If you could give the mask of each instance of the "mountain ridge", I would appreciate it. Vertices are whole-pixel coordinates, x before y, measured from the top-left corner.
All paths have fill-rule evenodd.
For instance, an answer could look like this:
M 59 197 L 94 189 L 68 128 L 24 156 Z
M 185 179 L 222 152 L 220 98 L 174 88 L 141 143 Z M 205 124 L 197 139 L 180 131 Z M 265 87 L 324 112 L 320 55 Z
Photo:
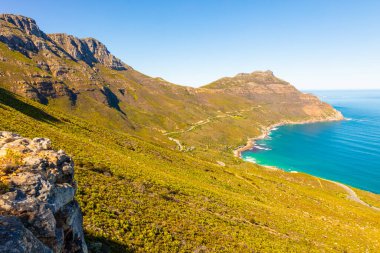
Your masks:
M 234 121 L 227 124 L 213 121 L 213 125 L 220 124 L 221 136 L 212 132 L 206 125 L 192 129 L 198 134 L 187 133 L 169 137 L 187 141 L 189 146 L 206 147 L 211 144 L 220 148 L 245 142 L 245 138 L 259 135 L 263 126 L 251 127 L 251 122 L 260 121 L 267 126 L 284 120 L 301 121 L 316 119 L 321 120 L 334 117 L 341 119 L 340 113 L 314 96 L 300 92 L 292 85 L 278 78 L 270 71 L 257 71 L 219 79 L 212 83 L 198 88 L 189 87 L 173 84 L 161 78 L 152 78 L 135 70 L 111 54 L 103 43 L 91 38 L 81 39 L 62 33 L 47 35 L 40 30 L 34 20 L 24 17 L 8 15 L 0 15 L 0 56 L 6 60 L 1 63 L 6 73 L 0 74 L 0 80 L 6 89 L 69 113 L 91 120 L 95 120 L 103 125 L 136 134 L 146 136 L 155 131 L 155 139 L 166 144 L 167 138 L 159 135 L 163 133 L 176 132 L 180 129 L 191 127 L 197 122 L 218 116 L 220 120 L 228 120 L 223 115 L 234 112 L 236 116 Z M 246 109 L 259 106 L 262 108 L 250 112 Z M 203 140 L 207 136 L 212 142 L 205 145 Z M 20 52 L 24 57 L 15 52 Z M 174 113 L 178 110 L 182 113 Z

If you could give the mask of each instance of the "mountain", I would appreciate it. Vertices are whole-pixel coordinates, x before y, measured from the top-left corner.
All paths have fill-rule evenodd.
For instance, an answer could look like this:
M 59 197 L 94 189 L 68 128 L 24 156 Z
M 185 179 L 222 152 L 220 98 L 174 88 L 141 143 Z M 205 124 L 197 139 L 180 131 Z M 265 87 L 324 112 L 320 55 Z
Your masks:
M 5 14 L 0 17 L 1 32 L 0 32 L 2 67 L 1 81 L 13 92 L 85 118 L 98 121 L 105 125 L 125 130 L 131 129 L 135 132 L 150 130 L 158 133 L 178 131 L 190 127 L 195 123 L 213 117 L 226 116 L 228 112 L 235 112 L 248 120 L 228 122 L 229 127 L 241 136 L 257 136 L 257 130 L 253 131 L 252 122 L 260 118 L 275 121 L 284 119 L 301 120 L 312 118 L 341 117 L 331 106 L 321 102 L 313 96 L 301 93 L 289 84 L 277 78 L 270 72 L 256 72 L 249 74 L 241 74 L 232 78 L 223 78 L 211 84 L 198 88 L 185 87 L 170 83 L 160 78 L 151 78 L 135 70 L 111 54 L 103 44 L 92 38 L 81 39 L 65 34 L 46 34 L 39 29 L 34 20 L 25 17 Z M 259 105 L 265 107 L 269 112 L 256 110 L 252 113 L 240 113 L 248 108 Z M 234 138 L 228 141 L 229 146 L 242 141 Z M 202 136 L 214 137 L 206 132 L 200 132 Z
M 282 122 L 299 122 L 343 119 L 341 114 L 312 95 L 301 93 L 290 84 L 277 78 L 271 71 L 249 73 L 221 79 L 199 88 L 176 85 L 162 79 L 146 76 L 113 56 L 104 45 L 94 39 L 80 39 L 64 34 L 46 34 L 39 29 L 34 20 L 21 16 L 6 14 L 0 15 L 0 129 L 18 133 L 28 138 L 39 136 L 51 139 L 55 149 L 64 149 L 76 162 L 77 198 L 82 210 L 86 241 L 90 251 L 135 252 L 353 252 L 376 251 L 380 246 L 377 236 L 380 228 L 380 214 L 375 210 L 347 198 L 346 190 L 333 183 L 301 173 L 293 174 L 245 162 L 233 156 L 232 151 L 238 146 L 246 143 L 248 137 L 258 136 L 270 125 Z M 379 207 L 380 199 L 378 195 L 354 189 L 362 201 Z M 4 189 L 13 190 L 3 182 Z

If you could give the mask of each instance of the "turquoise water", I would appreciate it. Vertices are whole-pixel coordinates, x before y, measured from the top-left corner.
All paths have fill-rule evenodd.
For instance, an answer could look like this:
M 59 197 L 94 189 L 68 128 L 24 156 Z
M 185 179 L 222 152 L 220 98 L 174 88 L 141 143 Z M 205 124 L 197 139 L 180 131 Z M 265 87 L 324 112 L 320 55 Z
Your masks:
M 348 120 L 344 121 L 282 126 L 272 132 L 268 138 L 257 141 L 253 149 L 242 154 L 244 160 L 257 162 L 259 164 L 276 166 L 288 171 L 296 171 L 303 172 L 324 178 L 341 182 L 349 185 L 380 194 L 380 90 L 377 91 L 316 91 L 312 92 L 324 101 L 329 103 L 342 112 Z

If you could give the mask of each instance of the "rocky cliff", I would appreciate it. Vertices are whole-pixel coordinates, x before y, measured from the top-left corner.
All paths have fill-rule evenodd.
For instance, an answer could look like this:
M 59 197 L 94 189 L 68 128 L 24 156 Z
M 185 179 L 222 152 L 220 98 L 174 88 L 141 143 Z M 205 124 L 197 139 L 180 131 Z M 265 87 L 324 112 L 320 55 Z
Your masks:
M 19 15 L 7 14 L 0 14 L 0 42 L 5 44 L 5 45 L 14 52 L 5 52 L 6 48 L 0 48 L 0 82 L 3 82 L 10 86 L 12 91 L 19 94 L 36 100 L 44 104 L 48 103 L 49 99 L 62 98 L 67 98 L 73 107 L 76 103 L 76 99 L 81 90 L 88 91 L 94 91 L 93 94 L 98 100 L 108 101 L 100 91 L 107 84 L 102 77 L 97 74 L 95 67 L 96 63 L 111 70 L 127 70 L 128 66 L 109 52 L 105 45 L 98 41 L 92 38 L 79 39 L 71 35 L 61 33 L 48 35 L 41 30 L 33 19 Z M 27 58 L 26 59 L 14 53 L 19 52 Z
M 38 138 L 31 140 L 9 132 L 0 132 L 0 252 L 87 252 L 82 226 L 82 216 L 80 208 L 74 197 L 76 189 L 76 184 L 74 180 L 74 165 L 72 159 L 61 150 L 57 152 L 51 149 L 50 139 Z
M 80 39 L 70 35 L 60 33 L 58 34 L 49 34 L 48 36 L 55 42 L 65 50 L 74 59 L 78 61 L 80 60 L 86 62 L 90 66 L 94 66 L 95 63 L 100 63 L 112 69 L 117 70 L 126 70 L 127 68 L 125 64 L 119 59 L 112 55 L 108 50 L 104 44 L 93 38 Z
M 77 61 L 83 61 L 92 67 L 96 63 L 100 63 L 113 69 L 122 70 L 126 70 L 126 65 L 108 51 L 105 45 L 95 39 L 91 38 L 80 39 L 63 33 L 47 35 L 38 27 L 34 19 L 33 19 L 19 15 L 7 14 L 0 14 L 0 21 L 1 19 L 0 41 L 7 43 L 12 48 L 32 58 L 33 53 L 37 54 L 40 50 L 45 50 L 57 55 L 67 57 Z

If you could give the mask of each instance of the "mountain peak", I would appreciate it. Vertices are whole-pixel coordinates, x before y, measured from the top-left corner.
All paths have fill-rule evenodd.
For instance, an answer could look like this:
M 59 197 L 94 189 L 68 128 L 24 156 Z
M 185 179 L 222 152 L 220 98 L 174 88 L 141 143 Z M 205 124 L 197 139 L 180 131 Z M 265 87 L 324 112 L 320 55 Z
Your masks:
M 255 75 L 270 76 L 274 77 L 274 75 L 272 71 L 270 70 L 266 70 L 268 71 L 254 71 L 250 73 L 240 73 L 235 76 L 236 77 L 250 76 Z
M 39 28 L 34 19 L 20 15 L 10 14 L 0 14 L 0 20 L 2 20 L 11 24 L 12 24 L 22 31 L 29 35 L 34 35 L 38 37 L 46 37 L 46 36 Z
M 74 36 L 63 33 L 58 33 L 56 34 L 50 34 L 48 35 L 56 44 L 64 49 L 73 59 L 77 60 L 81 60 L 92 66 L 96 63 L 100 63 L 106 66 L 116 70 L 126 70 L 127 68 L 125 64 L 119 59 L 110 53 L 105 45 L 99 41 L 93 38 L 88 38 L 80 39 Z
M 93 38 L 88 38 L 80 39 L 74 36 L 63 33 L 52 34 L 46 35 L 38 26 L 35 20 L 31 18 L 19 15 L 9 14 L 0 14 L 0 41 L 5 43 L 11 48 L 20 52 L 29 57 L 33 54 L 37 53 L 41 50 L 46 50 L 50 51 L 55 55 L 66 55 L 77 61 L 83 61 L 91 67 L 98 63 L 115 70 L 125 70 L 130 67 L 110 53 L 105 45 L 99 41 Z
M 109 52 L 106 46 L 101 42 L 96 39 L 89 37 L 91 38 L 85 38 L 81 40 L 86 43 L 91 52 L 99 62 L 113 69 L 118 70 L 123 70 L 127 69 L 125 64 L 119 59 L 117 58 Z
M 265 71 L 254 71 L 250 73 L 240 73 L 232 77 L 225 77 L 203 87 L 206 88 L 217 89 L 234 88 L 238 87 L 239 88 L 245 86 L 263 86 L 276 84 L 285 85 L 290 84 L 278 78 L 274 75 L 272 71 L 269 70 Z

